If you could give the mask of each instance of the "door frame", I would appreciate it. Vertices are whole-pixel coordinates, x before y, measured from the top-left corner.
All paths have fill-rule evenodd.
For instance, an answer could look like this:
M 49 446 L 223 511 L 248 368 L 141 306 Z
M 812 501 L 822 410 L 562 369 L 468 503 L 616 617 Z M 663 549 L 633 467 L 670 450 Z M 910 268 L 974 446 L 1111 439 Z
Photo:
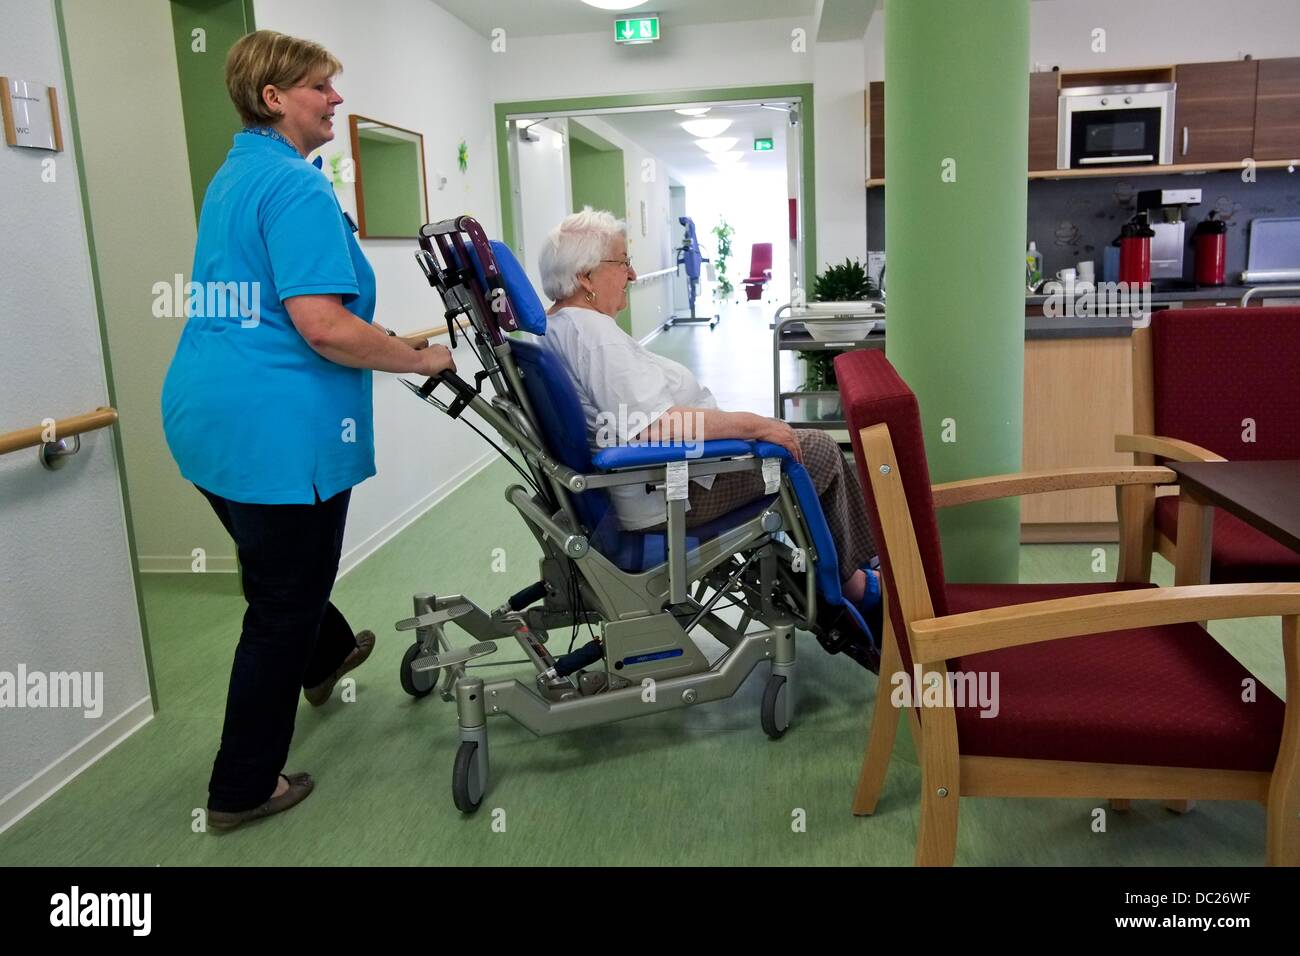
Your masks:
M 814 88 L 811 82 L 772 85 L 722 88 L 706 88 L 527 101 L 497 102 L 494 106 L 502 239 L 516 252 L 516 201 L 508 132 L 512 120 L 637 108 L 673 108 L 704 103 L 723 103 L 769 99 L 798 100 L 801 128 L 800 161 L 801 187 L 798 202 L 799 229 L 803 242 L 803 273 L 800 282 L 807 287 L 816 274 Z

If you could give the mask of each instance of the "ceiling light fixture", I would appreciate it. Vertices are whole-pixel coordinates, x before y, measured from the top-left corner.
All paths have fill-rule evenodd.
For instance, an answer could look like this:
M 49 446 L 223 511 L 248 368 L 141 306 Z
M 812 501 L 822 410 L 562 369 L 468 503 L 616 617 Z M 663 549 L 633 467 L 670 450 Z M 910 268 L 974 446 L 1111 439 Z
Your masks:
M 701 119 L 686 121 L 679 124 L 689 133 L 698 138 L 711 138 L 719 136 L 732 125 L 732 121 L 727 119 Z
M 710 153 L 707 157 L 719 166 L 729 166 L 738 162 L 744 158 L 744 153 L 737 151 L 732 152 Z
M 642 5 L 647 0 L 582 0 L 585 4 L 599 9 L 613 11 L 620 11 L 627 10 Z
M 692 117 L 698 117 L 703 116 L 710 111 L 711 107 L 692 107 L 677 109 L 673 111 L 679 114 Z
M 735 137 L 723 137 L 715 138 L 699 139 L 695 140 L 695 144 L 707 153 L 723 153 L 732 149 L 739 140 Z

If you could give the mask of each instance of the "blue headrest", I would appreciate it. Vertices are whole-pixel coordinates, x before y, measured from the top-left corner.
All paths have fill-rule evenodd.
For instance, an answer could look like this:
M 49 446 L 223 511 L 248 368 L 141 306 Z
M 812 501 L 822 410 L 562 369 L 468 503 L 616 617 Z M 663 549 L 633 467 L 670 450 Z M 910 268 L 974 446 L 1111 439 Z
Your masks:
M 546 312 L 525 272 L 508 246 L 498 240 L 491 240 L 490 245 L 501 276 L 502 282 L 514 313 L 518 328 L 536 335 L 544 335 L 546 331 Z

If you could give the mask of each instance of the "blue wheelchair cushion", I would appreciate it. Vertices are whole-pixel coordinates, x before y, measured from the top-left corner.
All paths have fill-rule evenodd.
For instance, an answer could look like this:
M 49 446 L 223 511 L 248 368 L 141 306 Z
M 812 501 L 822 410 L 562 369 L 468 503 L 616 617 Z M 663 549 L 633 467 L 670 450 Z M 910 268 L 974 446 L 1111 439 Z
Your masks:
M 625 468 L 649 466 L 672 462 L 747 456 L 753 453 L 752 445 L 743 439 L 721 439 L 692 444 L 655 444 L 633 445 L 605 448 L 595 453 L 593 461 L 596 468 L 603 471 Z

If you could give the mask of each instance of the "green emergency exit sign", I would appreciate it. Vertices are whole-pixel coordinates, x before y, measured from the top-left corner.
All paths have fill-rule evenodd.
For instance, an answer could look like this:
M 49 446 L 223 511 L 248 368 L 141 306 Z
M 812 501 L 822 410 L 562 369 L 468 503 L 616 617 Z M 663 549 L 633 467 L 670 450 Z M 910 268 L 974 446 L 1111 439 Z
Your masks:
M 757 138 L 754 140 L 753 147 L 754 151 L 773 151 L 773 140 L 770 138 Z
M 660 38 L 660 30 L 659 19 L 657 15 L 640 17 L 615 19 L 615 37 L 616 43 L 648 43 L 656 41 Z

